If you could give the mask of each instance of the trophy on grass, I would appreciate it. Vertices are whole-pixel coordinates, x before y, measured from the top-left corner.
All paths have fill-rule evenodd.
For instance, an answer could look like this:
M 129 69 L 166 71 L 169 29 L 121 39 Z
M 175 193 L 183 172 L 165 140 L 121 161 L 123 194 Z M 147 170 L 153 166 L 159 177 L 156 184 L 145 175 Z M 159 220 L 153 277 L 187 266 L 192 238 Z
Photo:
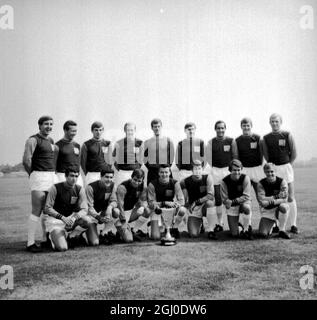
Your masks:
M 165 236 L 161 238 L 161 245 L 167 246 L 171 246 L 176 244 L 176 240 L 175 238 L 171 236 L 170 230 L 173 224 L 174 218 L 174 217 L 176 210 L 175 208 L 161 208 L 162 212 L 161 216 L 162 218 L 163 225 L 165 226 L 166 231 Z

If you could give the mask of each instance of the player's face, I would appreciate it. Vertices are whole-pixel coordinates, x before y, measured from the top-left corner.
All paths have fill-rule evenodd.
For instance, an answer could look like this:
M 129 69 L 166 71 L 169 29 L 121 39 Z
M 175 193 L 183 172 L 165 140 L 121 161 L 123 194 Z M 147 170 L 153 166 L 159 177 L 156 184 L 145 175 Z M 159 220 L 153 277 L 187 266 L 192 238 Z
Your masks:
M 276 175 L 274 170 L 272 169 L 267 169 L 264 171 L 268 181 L 270 182 L 274 182 L 276 179 Z
M 168 168 L 160 168 L 159 173 L 159 178 L 161 182 L 165 182 L 165 183 L 169 181 L 170 171 L 170 169 Z
M 238 180 L 240 178 L 241 174 L 241 168 L 239 167 L 233 166 L 232 169 L 231 174 L 231 178 L 234 180 Z
M 69 185 L 74 186 L 76 184 L 79 174 L 80 173 L 70 172 L 68 176 L 66 176 L 66 181 Z
M 224 123 L 219 123 L 218 125 L 217 123 L 216 129 L 215 129 L 217 137 L 220 138 L 224 137 L 225 133 L 226 130 L 225 125 Z
M 280 130 L 281 126 L 281 119 L 279 117 L 275 117 L 270 119 L 270 124 L 273 132 L 278 132 Z
M 244 135 L 251 135 L 251 129 L 252 127 L 250 123 L 243 123 L 241 126 L 243 134 Z
M 161 128 L 162 128 L 160 123 L 156 123 L 158 124 L 153 124 L 152 129 L 153 132 L 155 136 L 159 136 L 161 132 Z
M 63 131 L 65 132 L 65 138 L 69 140 L 73 140 L 77 133 L 77 126 L 69 126 L 68 130 Z
M 53 120 L 48 120 L 46 121 L 45 121 L 39 126 L 40 132 L 43 136 L 47 136 L 51 133 L 53 126 Z
M 97 139 L 101 139 L 102 135 L 104 131 L 104 128 L 102 127 L 98 128 L 94 128 L 92 132 L 93 134 L 93 138 Z
M 191 138 L 195 136 L 195 134 L 196 128 L 193 126 L 189 127 L 185 130 L 185 131 L 187 138 Z
M 102 178 L 101 176 L 101 181 L 107 186 L 111 184 L 113 182 L 114 174 L 110 173 L 106 173 Z
M 141 178 L 138 178 L 135 176 L 131 179 L 131 183 L 134 188 L 136 188 L 141 185 L 143 184 L 143 180 L 145 179 Z
M 126 134 L 127 138 L 134 138 L 135 134 L 135 127 L 133 126 L 127 126 L 126 129 Z
M 196 179 L 200 179 L 202 176 L 203 171 L 202 166 L 198 165 L 196 166 L 194 166 L 192 172 L 193 170 L 193 177 Z

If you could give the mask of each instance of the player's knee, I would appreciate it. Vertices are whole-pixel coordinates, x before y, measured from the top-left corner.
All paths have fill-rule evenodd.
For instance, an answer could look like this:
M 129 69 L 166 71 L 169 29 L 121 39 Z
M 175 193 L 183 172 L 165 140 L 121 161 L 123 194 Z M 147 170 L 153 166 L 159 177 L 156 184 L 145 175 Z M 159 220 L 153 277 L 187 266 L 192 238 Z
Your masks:
M 119 218 L 120 212 L 121 211 L 117 208 L 113 208 L 112 213 L 112 217 L 115 219 Z
M 88 239 L 88 242 L 90 246 L 98 246 L 99 244 L 99 238 L 98 240 L 97 238 L 92 240 Z
M 187 209 L 184 207 L 180 207 L 178 213 L 179 216 L 184 216 L 186 213 Z
M 149 207 L 145 207 L 144 210 L 143 215 L 145 218 L 149 218 L 151 214 L 152 211 L 151 210 Z
M 210 208 L 214 206 L 214 201 L 210 200 L 207 200 L 205 203 L 206 208 Z
M 189 232 L 189 236 L 192 238 L 198 238 L 200 234 L 199 230 L 190 230 Z
M 251 209 L 250 205 L 246 204 L 241 204 L 240 208 L 241 212 L 242 212 L 246 215 L 249 215 L 251 211 Z
M 290 203 L 294 201 L 295 200 L 293 195 L 289 195 L 288 198 L 288 202 L 290 202 Z
M 78 221 L 78 225 L 79 225 L 84 228 L 89 228 L 91 224 L 92 225 L 93 224 L 89 217 L 87 216 L 83 216 L 85 217 L 81 217 Z
M 258 237 L 261 238 L 267 238 L 268 236 L 268 232 L 262 231 L 264 230 L 259 230 Z
M 286 214 L 288 210 L 288 205 L 283 203 L 279 205 L 279 212 L 283 214 Z
M 55 245 L 54 243 L 55 249 L 56 251 L 63 252 L 68 250 L 68 248 L 67 243 L 56 243 Z
M 123 241 L 126 243 L 132 243 L 133 242 L 133 238 L 132 234 L 125 234 L 123 237 Z

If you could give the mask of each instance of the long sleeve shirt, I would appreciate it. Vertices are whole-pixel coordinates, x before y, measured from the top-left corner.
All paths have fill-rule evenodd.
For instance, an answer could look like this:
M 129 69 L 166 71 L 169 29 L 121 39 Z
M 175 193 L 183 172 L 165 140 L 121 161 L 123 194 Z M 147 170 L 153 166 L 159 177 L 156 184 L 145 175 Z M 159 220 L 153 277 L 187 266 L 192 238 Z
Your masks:
M 140 168 L 143 163 L 144 151 L 144 146 L 143 142 L 139 139 L 131 139 L 126 138 L 119 140 L 115 143 L 112 154 L 113 158 L 113 162 L 117 170 L 132 170 Z
M 57 194 L 57 190 L 54 184 L 49 190 L 48 193 L 46 200 L 44 211 L 44 213 L 56 218 L 58 214 L 64 214 L 61 212 L 57 212 L 54 208 L 56 198 Z M 80 218 L 86 215 L 88 211 L 88 206 L 85 191 L 83 187 L 81 187 L 78 197 L 77 204 L 80 210 L 77 212 L 77 216 Z
M 250 202 L 251 198 L 251 189 L 252 187 L 250 179 L 248 176 L 245 176 L 245 177 L 242 184 L 243 191 L 241 196 L 234 199 L 230 199 L 229 196 L 227 184 L 222 180 L 221 183 L 221 197 L 224 204 L 227 200 L 237 200 L 235 201 L 239 204 Z
M 297 156 L 297 152 L 296 148 L 295 141 L 291 133 L 288 132 L 288 137 L 289 153 L 289 160 L 291 164 L 294 162 Z M 263 139 L 262 145 L 263 149 L 263 153 L 264 157 L 267 162 L 269 161 L 269 154 L 268 147 L 265 141 L 265 139 Z M 273 135 L 276 134 L 282 133 L 284 131 L 278 131 L 280 132 L 272 133 Z
M 37 139 L 33 136 L 26 140 L 23 157 L 22 162 L 23 165 L 27 173 L 30 175 L 32 171 L 32 161 L 33 155 L 37 146 Z M 56 145 L 52 144 L 54 147 L 55 156 L 54 163 L 54 167 L 56 167 L 56 161 L 57 157 L 58 149 Z M 52 138 L 47 138 L 43 136 L 39 133 L 38 135 L 42 137 L 44 139 L 50 139 Z M 53 143 L 53 140 L 48 140 L 52 143 Z
M 127 190 L 125 186 L 122 184 L 120 184 L 117 189 L 117 202 L 120 212 L 124 212 L 125 204 L 125 198 L 127 194 Z M 146 207 L 148 206 L 147 197 L 147 189 L 145 186 L 142 191 L 141 191 L 137 201 L 134 205 L 138 204 L 139 206 Z
M 280 186 L 280 195 L 277 199 L 273 196 L 266 196 L 266 193 L 261 181 L 257 184 L 258 198 L 260 203 L 262 207 L 266 207 L 268 205 L 263 205 L 263 201 L 274 201 L 274 205 L 279 205 L 283 203 L 287 203 L 288 197 L 288 185 L 286 181 L 286 180 L 283 179 Z
M 162 205 L 162 202 L 158 202 L 156 197 L 156 193 L 154 185 L 151 182 L 148 186 L 148 191 L 147 195 L 148 199 L 149 207 L 151 210 L 154 210 Z M 184 194 L 183 193 L 180 184 L 180 182 L 176 182 L 174 186 L 174 194 L 175 192 L 174 199 L 174 203 L 178 205 L 179 206 L 184 206 L 185 204 Z
M 144 146 L 144 163 L 147 168 L 158 168 L 160 164 L 165 164 L 172 165 L 174 158 L 174 145 L 171 139 L 167 137 L 161 136 L 155 136 L 145 141 Z
M 206 182 L 206 190 L 207 194 L 204 196 L 199 198 L 200 202 L 203 203 L 209 200 L 213 201 L 214 199 L 214 188 L 213 181 L 211 175 L 208 175 Z M 189 193 L 193 193 L 195 194 L 199 191 L 197 190 L 188 190 L 186 187 L 185 180 L 182 180 L 180 183 L 183 193 L 185 202 L 185 207 L 189 208 L 188 207 L 193 204 L 191 203 L 190 202 L 189 197 Z
M 88 206 L 88 214 L 92 216 L 93 217 L 95 217 L 100 214 L 95 210 L 94 191 L 91 185 L 87 185 L 86 190 L 86 194 Z M 114 208 L 118 207 L 117 206 L 117 197 L 116 193 L 117 189 L 116 186 L 114 186 L 110 195 L 108 203 L 108 207 L 110 206 Z M 104 208 L 105 211 L 108 208 Z
M 210 140 L 209 140 L 206 146 L 206 149 L 205 154 L 207 163 L 211 166 L 210 167 L 214 166 L 213 163 L 215 160 L 213 162 L 213 152 L 215 153 L 215 150 L 213 151 L 213 139 L 212 139 Z M 238 157 L 238 150 L 237 145 L 235 139 L 232 139 L 230 151 L 230 159 L 237 159 Z M 217 159 L 217 162 L 223 162 L 216 166 L 220 168 L 228 166 L 228 162 L 224 155 L 219 157 L 223 157 L 223 160 L 221 160 Z M 222 138 L 224 139 L 214 138 L 215 139 L 219 141 L 223 141 L 230 138 L 226 137 Z

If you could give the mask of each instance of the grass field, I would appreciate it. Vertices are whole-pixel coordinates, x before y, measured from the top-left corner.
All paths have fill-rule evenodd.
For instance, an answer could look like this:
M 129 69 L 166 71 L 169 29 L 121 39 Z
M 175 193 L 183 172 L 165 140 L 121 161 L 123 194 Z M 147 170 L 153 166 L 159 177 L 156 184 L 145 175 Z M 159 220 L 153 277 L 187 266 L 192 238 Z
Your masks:
M 50 252 L 32 254 L 25 252 L 26 223 L 31 207 L 27 178 L 0 178 L 0 265 L 11 265 L 14 270 L 14 290 L 0 290 L 0 299 L 317 299 L 317 283 L 314 290 L 302 290 L 299 285 L 299 280 L 303 275 L 298 271 L 302 265 L 311 265 L 317 273 L 317 200 L 315 196 L 317 188 L 317 169 L 296 169 L 296 194 L 299 211 L 298 225 L 301 233 L 290 240 L 281 240 L 277 238 L 249 241 L 231 240 L 225 232 L 217 242 L 211 242 L 205 237 L 195 240 L 185 237 L 180 239 L 177 245 L 172 247 L 162 247 L 151 241 L 128 244 L 118 244 L 111 246 L 101 246 L 96 248 L 82 247 L 62 253 Z M 258 209 L 254 207 L 252 227 L 257 230 L 259 218 Z

